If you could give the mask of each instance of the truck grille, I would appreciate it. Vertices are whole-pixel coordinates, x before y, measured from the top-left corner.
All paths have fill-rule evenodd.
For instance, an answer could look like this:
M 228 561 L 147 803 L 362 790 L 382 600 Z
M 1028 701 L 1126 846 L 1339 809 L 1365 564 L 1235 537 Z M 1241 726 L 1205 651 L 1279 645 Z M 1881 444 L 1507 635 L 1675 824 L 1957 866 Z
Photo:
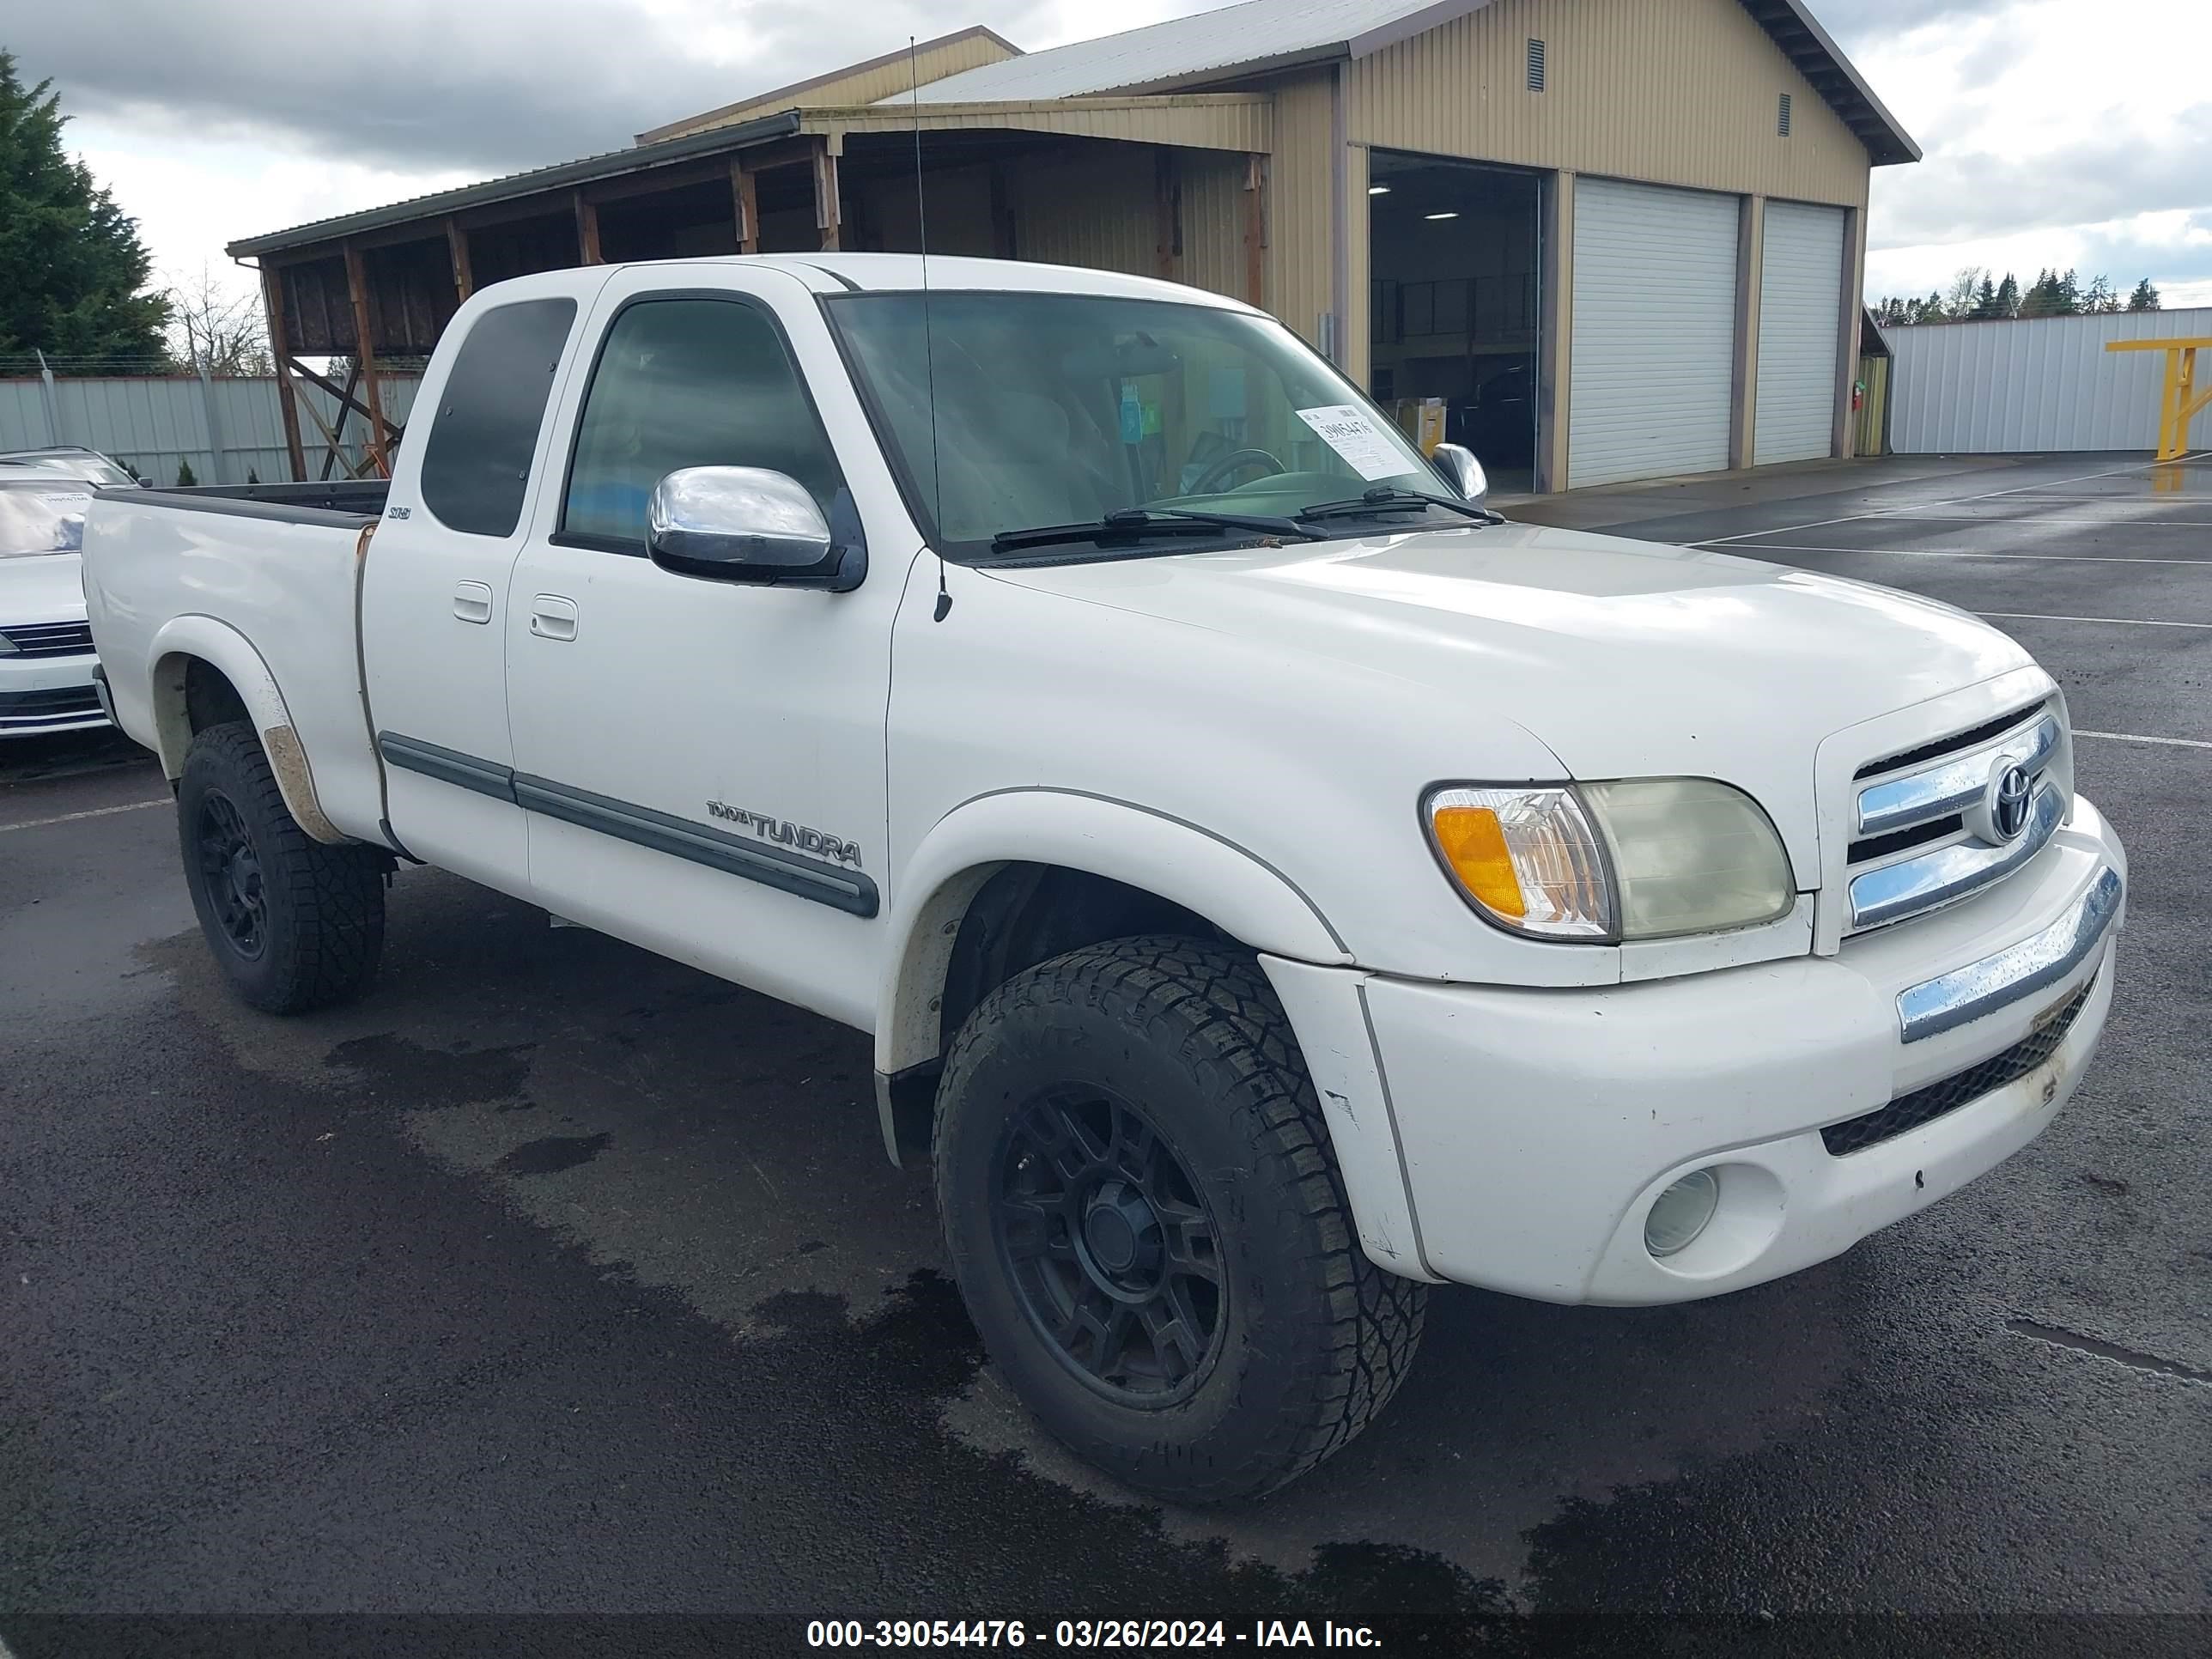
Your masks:
M 0 732 L 36 732 L 48 727 L 76 724 L 88 718 L 100 718 L 103 714 L 92 685 L 11 693 L 0 693 Z
M 2069 805 L 2067 733 L 2053 705 L 2042 702 L 1948 736 L 1869 763 L 1856 769 L 1850 804 L 1847 931 L 1859 933 L 1960 900 L 2021 868 L 2039 852 L 2064 820 Z
M 2095 975 L 2027 1037 L 1971 1067 L 1899 1097 L 1876 1111 L 1823 1128 L 1820 1133 L 1828 1153 L 1839 1157 L 1863 1151 L 1921 1127 L 2024 1077 L 2046 1061 L 2063 1042 L 2094 990 Z
M 15 653 L 27 657 L 54 657 L 92 654 L 94 649 L 90 625 L 88 622 L 68 622 L 58 623 L 16 625 L 0 628 L 0 635 L 15 647 Z

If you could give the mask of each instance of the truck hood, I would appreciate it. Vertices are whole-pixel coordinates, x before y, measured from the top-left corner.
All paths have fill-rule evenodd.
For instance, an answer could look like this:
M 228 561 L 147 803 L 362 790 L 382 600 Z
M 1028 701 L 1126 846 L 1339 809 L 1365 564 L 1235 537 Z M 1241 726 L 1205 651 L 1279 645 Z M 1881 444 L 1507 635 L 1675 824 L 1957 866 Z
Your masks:
M 1583 780 L 1665 775 L 1719 777 L 1752 793 L 1775 818 L 1806 885 L 1817 868 L 1814 761 L 1821 739 L 1841 730 L 2031 664 L 2017 643 L 1966 611 L 1904 592 L 1710 551 L 1512 523 L 1319 544 L 992 572 L 1012 581 L 1421 683 L 1477 728 L 1510 720 L 1552 750 L 1563 776 Z
M 0 626 L 84 620 L 87 614 L 82 589 L 81 554 L 71 552 L 0 557 Z

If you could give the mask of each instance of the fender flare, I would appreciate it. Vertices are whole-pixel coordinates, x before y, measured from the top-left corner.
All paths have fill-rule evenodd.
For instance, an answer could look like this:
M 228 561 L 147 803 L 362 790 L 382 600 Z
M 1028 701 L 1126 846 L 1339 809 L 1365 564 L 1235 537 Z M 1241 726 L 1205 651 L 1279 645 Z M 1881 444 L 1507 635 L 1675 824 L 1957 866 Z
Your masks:
M 1309 963 L 1345 964 L 1352 959 L 1346 944 L 1311 899 L 1287 875 L 1234 842 L 1187 821 L 1127 801 L 1067 789 L 1033 787 L 1006 789 L 972 798 L 939 819 L 900 871 L 889 921 L 891 940 L 877 997 L 876 1071 L 884 1078 L 938 1060 L 940 995 L 960 922 L 975 893 L 996 870 L 1016 861 L 1077 869 L 1147 891 L 1203 917 L 1255 951 Z
M 194 657 L 206 661 L 224 675 L 243 702 L 267 757 L 288 809 L 305 833 L 319 842 L 340 844 L 352 840 L 332 824 L 320 807 L 308 761 L 276 681 L 257 649 L 245 635 L 226 623 L 205 615 L 190 614 L 172 619 L 157 631 L 149 653 L 152 710 L 164 774 L 173 782 L 180 776 L 192 736 L 185 694 L 185 664 Z

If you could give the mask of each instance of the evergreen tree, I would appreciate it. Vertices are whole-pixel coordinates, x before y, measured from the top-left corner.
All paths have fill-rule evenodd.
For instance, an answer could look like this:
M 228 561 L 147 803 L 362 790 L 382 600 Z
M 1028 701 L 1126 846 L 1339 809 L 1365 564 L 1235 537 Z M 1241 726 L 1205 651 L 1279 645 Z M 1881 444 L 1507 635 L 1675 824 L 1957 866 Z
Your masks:
M 2081 292 L 2080 310 L 2085 314 L 2100 314 L 2118 311 L 2120 303 L 2107 277 L 2100 273 Z
M 2062 277 L 2057 278 L 2054 285 L 2055 314 L 2070 315 L 2078 313 L 2081 308 L 2076 271 L 2069 267 Z
M 145 373 L 160 372 L 165 357 L 161 332 L 168 307 L 160 297 L 141 295 L 150 265 L 134 221 L 122 212 L 82 162 L 71 161 L 62 146 L 63 117 L 49 81 L 25 88 L 11 54 L 0 50 L 0 356 L 42 351 L 50 357 L 121 360 Z
M 2057 279 L 2053 271 L 2042 270 L 2023 294 L 2017 314 L 2022 319 L 2046 317 L 2054 314 L 2057 302 Z
M 1994 320 L 2000 315 L 1996 287 L 1986 270 L 1983 276 L 1969 317 L 1974 320 Z
M 2129 312 L 2151 312 L 2161 309 L 2160 295 L 2147 276 L 2139 282 L 2129 298 L 2126 307 Z
M 2008 270 L 1996 289 L 1996 304 L 1997 314 L 2001 319 L 2010 319 L 2019 316 L 2021 307 L 2021 290 L 2014 276 Z

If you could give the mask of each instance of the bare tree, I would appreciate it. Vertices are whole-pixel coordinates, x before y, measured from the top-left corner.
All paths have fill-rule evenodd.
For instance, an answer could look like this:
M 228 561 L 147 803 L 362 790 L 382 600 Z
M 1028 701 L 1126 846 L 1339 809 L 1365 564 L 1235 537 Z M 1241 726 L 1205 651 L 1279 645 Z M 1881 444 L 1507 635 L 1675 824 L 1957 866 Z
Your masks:
M 166 342 L 173 359 L 185 372 L 222 377 L 264 376 L 274 372 L 259 295 L 222 283 L 204 264 L 195 277 L 169 272 L 164 296 L 171 307 Z

